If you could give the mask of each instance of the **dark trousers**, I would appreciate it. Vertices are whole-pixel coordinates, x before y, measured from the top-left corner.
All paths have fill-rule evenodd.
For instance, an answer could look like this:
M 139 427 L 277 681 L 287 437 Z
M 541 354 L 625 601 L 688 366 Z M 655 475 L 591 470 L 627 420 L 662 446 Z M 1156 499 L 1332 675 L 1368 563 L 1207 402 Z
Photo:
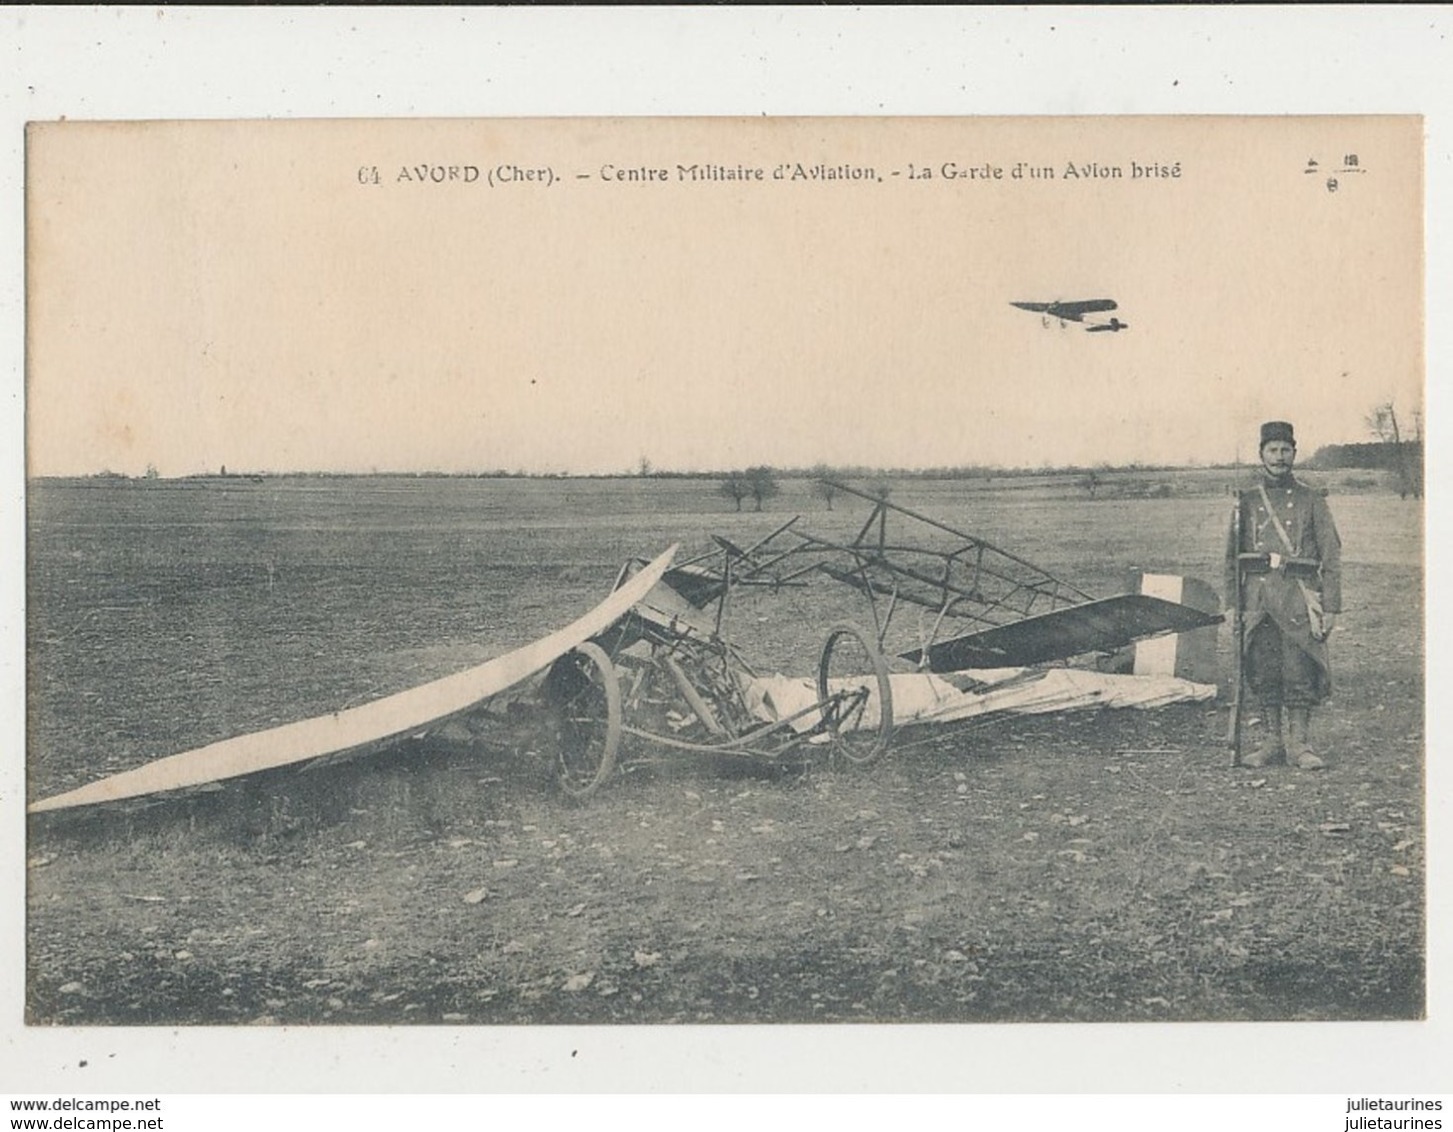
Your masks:
M 1247 686 L 1266 706 L 1309 707 L 1319 703 L 1319 669 L 1315 661 L 1304 651 L 1286 638 L 1276 623 L 1269 617 L 1257 625 L 1248 639 L 1245 658 Z

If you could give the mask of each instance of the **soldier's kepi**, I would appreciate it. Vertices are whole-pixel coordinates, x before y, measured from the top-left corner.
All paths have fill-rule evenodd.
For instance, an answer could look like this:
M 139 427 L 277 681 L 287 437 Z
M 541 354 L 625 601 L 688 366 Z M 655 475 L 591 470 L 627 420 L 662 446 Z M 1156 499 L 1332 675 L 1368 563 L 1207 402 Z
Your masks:
M 1309 739 L 1312 708 L 1326 700 L 1332 688 L 1327 639 L 1341 610 L 1340 537 L 1324 497 L 1292 475 L 1296 452 L 1293 425 L 1280 420 L 1262 424 L 1260 436 L 1260 473 L 1254 485 L 1237 493 L 1238 521 L 1233 521 L 1226 554 L 1226 594 L 1241 593 L 1243 686 L 1262 704 L 1265 735 L 1256 749 L 1242 756 L 1242 766 L 1259 767 L 1290 763 L 1309 771 L 1325 766 Z M 1284 708 L 1290 741 L 1282 738 Z

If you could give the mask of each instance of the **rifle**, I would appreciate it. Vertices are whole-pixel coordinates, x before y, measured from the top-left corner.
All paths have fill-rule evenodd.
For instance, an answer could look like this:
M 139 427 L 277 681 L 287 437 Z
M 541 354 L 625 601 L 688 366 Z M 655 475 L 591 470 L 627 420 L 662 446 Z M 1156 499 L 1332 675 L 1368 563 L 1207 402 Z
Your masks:
M 1242 563 L 1243 503 L 1241 494 L 1238 490 L 1232 520 L 1231 545 L 1234 558 L 1233 611 L 1233 658 L 1234 672 L 1227 738 L 1232 751 L 1232 767 L 1240 767 L 1242 757 L 1244 685 L 1244 571 Z

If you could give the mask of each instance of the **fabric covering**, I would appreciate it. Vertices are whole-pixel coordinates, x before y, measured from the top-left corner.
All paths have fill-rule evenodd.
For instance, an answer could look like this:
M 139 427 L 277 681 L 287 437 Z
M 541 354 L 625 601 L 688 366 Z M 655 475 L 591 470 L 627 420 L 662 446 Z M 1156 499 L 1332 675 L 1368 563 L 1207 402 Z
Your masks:
M 894 726 L 952 722 L 1004 712 L 1029 714 L 1098 708 L 1153 708 L 1180 702 L 1200 702 L 1215 699 L 1217 686 L 1197 683 L 1171 676 L 1116 675 L 1069 668 L 1040 669 L 1007 668 L 968 671 L 939 675 L 927 673 L 890 674 Z M 762 721 L 775 721 L 812 707 L 818 699 L 814 680 L 776 675 L 749 680 L 744 688 L 748 707 Z M 876 686 L 858 725 L 863 728 L 876 727 L 878 722 Z M 819 722 L 817 713 L 810 712 L 792 723 L 796 731 L 808 731 Z

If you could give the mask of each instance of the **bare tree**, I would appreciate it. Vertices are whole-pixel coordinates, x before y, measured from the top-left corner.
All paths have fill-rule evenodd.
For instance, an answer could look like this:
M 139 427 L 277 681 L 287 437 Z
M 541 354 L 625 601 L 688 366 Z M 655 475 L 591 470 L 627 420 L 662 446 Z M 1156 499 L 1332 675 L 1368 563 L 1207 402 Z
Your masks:
M 1422 497 L 1423 486 L 1422 463 L 1423 459 L 1422 446 L 1423 414 L 1420 406 L 1412 411 L 1413 435 L 1411 439 L 1405 437 L 1401 428 L 1394 401 L 1390 399 L 1375 406 L 1365 419 L 1368 431 L 1390 449 L 1393 472 L 1397 481 L 1400 498 L 1406 499 L 1410 493 L 1418 500 Z
M 1390 400 L 1375 406 L 1365 419 L 1366 426 L 1371 434 L 1383 442 L 1395 445 L 1400 444 L 1400 431 L 1394 402 Z
M 741 472 L 733 471 L 719 484 L 719 493 L 733 500 L 735 504 L 736 511 L 740 512 L 742 508 L 742 502 L 751 491 L 746 478 Z
M 835 482 L 831 479 L 832 469 L 821 463 L 814 466 L 811 473 L 814 480 L 814 494 L 823 500 L 828 511 L 833 511 L 833 501 L 838 490 Z

